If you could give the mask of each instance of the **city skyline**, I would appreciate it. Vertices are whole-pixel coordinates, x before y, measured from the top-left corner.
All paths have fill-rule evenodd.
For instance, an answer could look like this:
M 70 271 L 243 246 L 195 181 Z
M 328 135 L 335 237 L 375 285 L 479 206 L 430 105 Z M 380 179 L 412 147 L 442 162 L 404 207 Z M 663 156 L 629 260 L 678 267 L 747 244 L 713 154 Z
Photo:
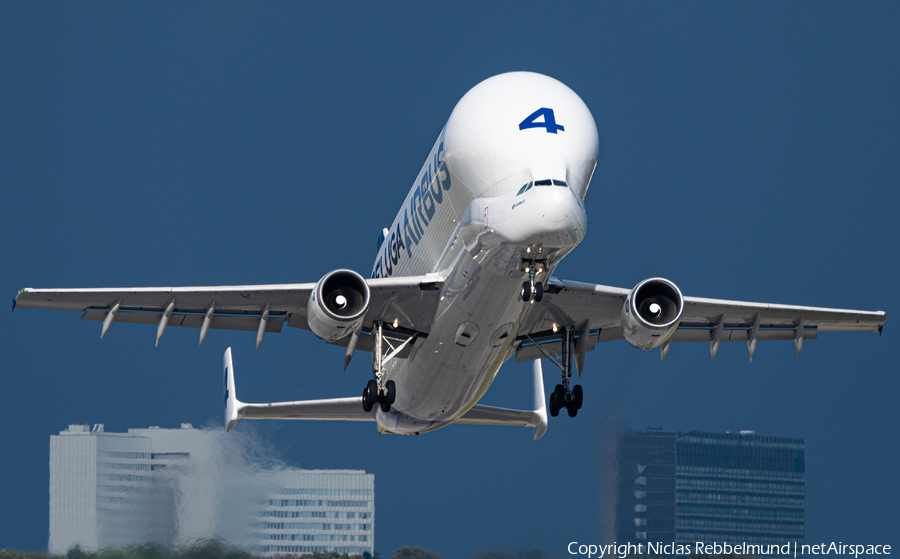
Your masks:
M 185 422 L 178 428 L 130 428 L 124 433 L 107 432 L 104 425 L 72 425 L 50 438 L 50 530 L 48 548 L 52 554 L 63 555 L 76 545 L 89 552 L 107 548 L 125 548 L 151 543 L 171 548 L 184 548 L 204 540 L 218 540 L 268 558 L 283 553 L 333 552 L 354 555 L 374 552 L 374 476 L 360 470 L 301 470 L 282 463 L 259 448 L 257 442 L 245 436 L 227 436 L 221 430 L 197 429 Z

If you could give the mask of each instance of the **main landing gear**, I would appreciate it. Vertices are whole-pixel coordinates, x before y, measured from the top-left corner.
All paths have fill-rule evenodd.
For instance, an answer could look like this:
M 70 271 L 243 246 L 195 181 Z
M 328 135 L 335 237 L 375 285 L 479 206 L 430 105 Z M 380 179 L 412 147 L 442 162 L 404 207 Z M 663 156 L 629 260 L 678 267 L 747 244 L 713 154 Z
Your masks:
M 363 407 L 364 411 L 369 412 L 374 408 L 375 404 L 379 404 L 383 412 L 388 412 L 395 399 L 396 393 L 396 388 L 393 380 L 386 381 L 384 388 L 380 388 L 377 380 L 373 379 L 368 381 L 367 385 L 363 392 Z
M 396 398 L 396 386 L 394 380 L 384 380 L 385 368 L 388 362 L 394 358 L 405 346 L 415 340 L 417 333 L 411 336 L 395 347 L 390 340 L 383 336 L 384 322 L 377 321 L 373 333 L 375 337 L 375 350 L 373 354 L 373 374 L 375 378 L 368 381 L 367 385 L 362 394 L 362 404 L 364 411 L 370 412 L 377 403 L 383 412 L 389 412 Z M 383 350 L 383 341 L 391 349 L 387 356 Z
M 574 327 L 565 325 L 562 336 L 562 363 L 551 355 L 542 347 L 529 337 L 532 343 L 554 364 L 562 371 L 562 382 L 556 386 L 549 398 L 549 412 L 551 416 L 556 417 L 562 409 L 566 409 L 569 417 L 575 417 L 583 404 L 583 390 L 580 385 L 576 385 L 570 389 L 572 366 L 572 355 L 575 342 Z
M 536 302 L 541 302 L 543 297 L 543 286 L 541 282 L 535 282 L 535 274 L 543 271 L 544 262 L 531 260 L 523 263 L 523 270 L 529 274 L 529 279 L 523 282 L 522 293 L 522 300 L 527 302 L 533 299 Z

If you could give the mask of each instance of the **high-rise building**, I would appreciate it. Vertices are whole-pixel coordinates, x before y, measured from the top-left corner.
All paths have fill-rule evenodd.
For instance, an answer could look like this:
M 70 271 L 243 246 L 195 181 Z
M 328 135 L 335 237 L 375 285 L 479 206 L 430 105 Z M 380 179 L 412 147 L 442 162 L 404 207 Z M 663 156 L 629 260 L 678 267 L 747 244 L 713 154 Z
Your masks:
M 333 551 L 352 554 L 374 553 L 374 475 L 354 470 L 302 470 L 290 468 L 264 468 L 247 461 L 249 439 L 218 431 L 200 430 L 183 423 L 180 429 L 129 429 L 127 433 L 110 433 L 100 424 L 94 426 L 74 425 L 50 438 L 50 524 L 49 551 L 62 554 L 75 544 L 87 549 L 128 546 L 148 542 L 177 546 L 215 535 L 266 556 L 292 552 Z
M 759 436 L 749 430 L 734 434 L 649 430 L 625 432 L 617 439 L 615 485 L 615 538 L 618 543 L 672 542 L 682 544 L 723 542 L 757 544 L 803 543 L 805 530 L 805 448 L 803 439 Z
M 365 551 L 373 554 L 374 522 L 374 475 L 359 471 L 337 470 L 284 470 L 274 477 L 280 488 L 268 495 L 263 504 L 252 548 L 266 556 L 310 553 L 316 551 L 334 551 L 338 553 L 361 554 Z

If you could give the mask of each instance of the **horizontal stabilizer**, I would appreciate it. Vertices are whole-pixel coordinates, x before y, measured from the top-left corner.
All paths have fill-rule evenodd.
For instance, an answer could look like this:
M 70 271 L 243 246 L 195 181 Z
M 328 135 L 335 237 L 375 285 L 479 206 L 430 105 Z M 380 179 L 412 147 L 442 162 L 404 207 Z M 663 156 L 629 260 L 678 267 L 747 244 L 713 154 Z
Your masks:
M 251 419 L 280 419 L 313 420 L 360 421 L 375 421 L 375 410 L 366 413 L 363 409 L 362 396 L 354 397 L 259 404 L 243 404 L 240 413 L 240 417 Z
M 283 419 L 306 420 L 367 421 L 375 421 L 375 411 L 364 412 L 361 396 L 355 397 L 285 402 L 250 404 L 239 401 L 236 396 L 234 378 L 234 371 L 231 348 L 229 346 L 224 355 L 225 397 L 225 431 L 231 431 L 239 419 Z
M 504 408 L 480 405 L 476 405 L 454 423 L 462 424 L 534 427 L 534 439 L 538 440 L 547 431 L 547 415 L 544 400 L 544 394 L 541 361 L 538 359 L 533 361 L 534 403 L 535 410 L 531 411 L 516 410 Z

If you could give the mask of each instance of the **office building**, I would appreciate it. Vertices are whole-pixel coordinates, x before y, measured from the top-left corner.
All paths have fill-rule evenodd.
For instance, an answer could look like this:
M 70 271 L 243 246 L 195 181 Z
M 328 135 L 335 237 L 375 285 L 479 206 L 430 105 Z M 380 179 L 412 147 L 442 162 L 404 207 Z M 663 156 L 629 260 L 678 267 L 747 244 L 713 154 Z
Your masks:
M 352 554 L 374 553 L 374 476 L 359 470 L 302 470 L 290 468 L 264 468 L 247 461 L 249 438 L 217 431 L 196 429 L 185 423 L 178 429 L 129 429 L 127 433 L 109 433 L 101 426 L 73 425 L 50 440 L 50 534 L 48 547 L 52 553 L 63 554 L 75 544 L 91 550 L 153 542 L 169 546 L 184 545 L 213 535 L 265 556 L 294 552 L 333 551 Z
M 682 544 L 723 542 L 757 544 L 803 543 L 805 530 L 805 467 L 803 439 L 761 436 L 749 431 L 733 434 L 649 430 L 625 432 L 617 438 L 615 484 L 615 539 L 620 543 L 672 542 Z
M 281 488 L 267 496 L 260 512 L 260 520 L 252 549 L 267 556 L 311 553 L 315 551 L 332 551 L 356 556 L 365 552 L 373 553 L 374 527 L 374 475 L 360 471 L 340 470 L 286 470 L 273 477 Z

